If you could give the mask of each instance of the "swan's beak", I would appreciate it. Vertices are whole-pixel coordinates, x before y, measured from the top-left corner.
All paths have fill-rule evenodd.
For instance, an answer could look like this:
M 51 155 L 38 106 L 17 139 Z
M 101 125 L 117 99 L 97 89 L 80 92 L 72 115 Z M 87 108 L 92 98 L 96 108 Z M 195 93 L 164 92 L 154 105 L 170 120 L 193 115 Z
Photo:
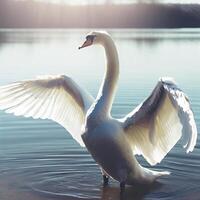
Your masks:
M 84 44 L 77 49 L 81 49 L 88 46 L 92 45 L 93 41 L 90 39 L 88 39 L 83 43 Z

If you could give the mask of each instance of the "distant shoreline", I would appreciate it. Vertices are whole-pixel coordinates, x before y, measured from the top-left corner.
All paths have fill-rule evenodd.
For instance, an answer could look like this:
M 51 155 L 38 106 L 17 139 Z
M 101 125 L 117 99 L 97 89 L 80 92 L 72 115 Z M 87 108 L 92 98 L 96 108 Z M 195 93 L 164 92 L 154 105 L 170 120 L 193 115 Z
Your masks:
M 200 4 L 134 4 L 125 4 L 121 5 L 117 4 L 77 6 L 61 5 L 57 5 L 48 3 L 34 2 L 35 1 L 25 2 L 21 1 L 15 2 L 8 0 L 0 0 L 0 28 L 46 28 L 44 29 L 53 28 L 72 28 L 76 29 L 91 28 L 142 28 L 200 28 Z

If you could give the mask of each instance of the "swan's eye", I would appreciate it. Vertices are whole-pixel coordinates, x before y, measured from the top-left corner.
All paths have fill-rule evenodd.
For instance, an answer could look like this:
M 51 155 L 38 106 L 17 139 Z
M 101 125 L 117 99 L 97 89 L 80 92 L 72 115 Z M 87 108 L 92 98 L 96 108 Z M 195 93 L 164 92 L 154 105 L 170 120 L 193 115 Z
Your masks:
M 95 35 L 88 35 L 87 37 L 86 35 L 86 40 L 91 40 L 89 41 L 93 42 L 95 37 L 97 36 Z

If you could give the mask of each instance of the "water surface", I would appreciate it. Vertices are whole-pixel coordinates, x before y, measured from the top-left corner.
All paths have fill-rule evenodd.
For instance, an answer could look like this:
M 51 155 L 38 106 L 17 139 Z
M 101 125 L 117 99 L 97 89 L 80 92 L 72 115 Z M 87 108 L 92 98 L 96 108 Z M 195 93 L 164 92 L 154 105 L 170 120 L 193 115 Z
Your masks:
M 102 188 L 101 182 L 102 178 L 98 167 L 86 150 L 78 145 L 62 127 L 49 120 L 34 120 L 30 118 L 16 117 L 1 111 L 0 116 L 0 200 L 47 200 L 95 199 L 110 200 L 117 200 L 119 191 L 118 183 L 114 181 L 106 188 Z M 116 42 L 119 53 L 121 69 L 119 85 L 112 111 L 113 117 L 123 117 L 144 99 L 151 92 L 160 76 L 173 76 L 179 85 L 187 94 L 190 99 L 199 131 L 200 129 L 200 43 L 200 29 L 189 29 L 167 30 L 109 30 Z M 0 30 L 0 85 L 14 81 L 33 78 L 43 74 L 67 74 L 87 89 L 95 98 L 103 76 L 105 62 L 103 49 L 96 47 L 89 48 L 78 51 L 78 47 L 83 41 L 87 30 Z M 170 176 L 162 178 L 155 184 L 148 188 L 139 188 L 127 187 L 125 199 L 129 200 L 138 199 L 200 199 L 200 144 L 198 139 L 195 151 L 186 155 L 179 142 L 161 163 L 153 168 L 157 170 L 167 170 L 172 172 Z M 142 157 L 138 157 L 141 164 L 146 167 L 150 167 Z

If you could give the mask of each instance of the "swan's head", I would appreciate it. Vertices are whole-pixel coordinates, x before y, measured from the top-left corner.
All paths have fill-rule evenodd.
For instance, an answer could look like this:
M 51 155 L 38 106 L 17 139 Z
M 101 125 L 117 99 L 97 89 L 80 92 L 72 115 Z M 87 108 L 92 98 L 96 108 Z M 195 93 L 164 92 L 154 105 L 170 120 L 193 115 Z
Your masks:
M 92 32 L 91 32 L 86 35 L 86 39 L 82 46 L 79 47 L 79 49 L 93 45 L 97 44 L 101 44 L 108 38 L 110 38 L 110 35 L 106 32 L 98 31 L 94 31 Z

